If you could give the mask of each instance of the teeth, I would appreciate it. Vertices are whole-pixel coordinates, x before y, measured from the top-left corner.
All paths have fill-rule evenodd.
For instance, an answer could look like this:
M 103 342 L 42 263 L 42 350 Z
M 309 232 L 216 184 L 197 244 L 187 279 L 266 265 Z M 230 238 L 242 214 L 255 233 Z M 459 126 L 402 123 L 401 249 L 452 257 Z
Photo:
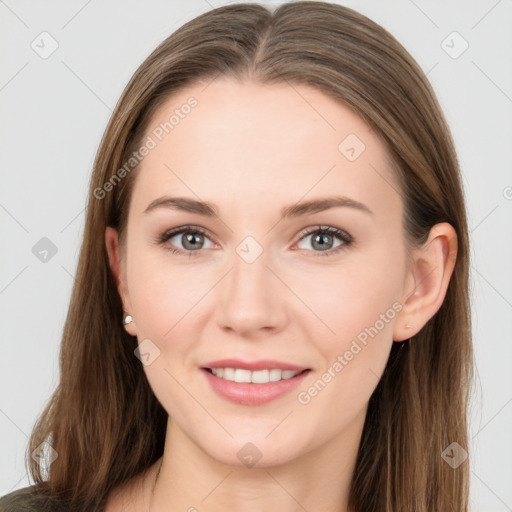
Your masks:
M 296 371 L 276 369 L 268 369 L 253 371 L 244 369 L 224 368 L 212 368 L 211 370 L 214 375 L 223 379 L 239 383 L 256 383 L 261 384 L 289 379 L 301 373 L 300 371 Z
M 234 381 L 238 383 L 250 383 L 251 381 L 251 371 L 242 369 L 235 369 L 234 376 Z
M 217 369 L 224 373 L 222 374 L 224 375 L 218 375 L 218 376 L 231 381 L 235 381 L 235 370 L 232 368 L 226 368 L 222 369 Z M 213 368 L 212 371 L 214 371 Z
M 269 372 L 269 377 L 270 381 L 277 381 L 281 379 L 282 374 L 282 370 L 278 369 L 271 369 Z

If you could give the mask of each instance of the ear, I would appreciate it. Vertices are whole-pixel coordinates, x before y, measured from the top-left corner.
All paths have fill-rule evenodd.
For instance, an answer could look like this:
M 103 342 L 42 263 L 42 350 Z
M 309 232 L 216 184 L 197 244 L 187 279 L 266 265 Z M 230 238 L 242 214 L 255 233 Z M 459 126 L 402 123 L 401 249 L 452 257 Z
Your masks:
M 407 273 L 402 300 L 403 307 L 396 323 L 393 336 L 394 341 L 403 341 L 410 338 L 419 332 L 428 321 L 432 318 L 442 305 L 455 265 L 457 254 L 457 236 L 453 227 L 448 223 L 439 223 L 431 228 L 427 241 L 419 248 L 413 250 L 411 263 Z
M 132 315 L 132 309 L 127 286 L 126 277 L 125 261 L 122 256 L 122 252 L 119 243 L 119 239 L 117 230 L 111 227 L 107 227 L 105 233 L 105 242 L 109 260 L 109 265 L 115 280 L 120 297 L 123 305 L 123 309 L 126 314 Z M 135 323 L 132 319 L 132 322 L 124 326 L 126 331 L 134 337 L 136 334 Z M 123 322 L 122 317 L 118 321 Z

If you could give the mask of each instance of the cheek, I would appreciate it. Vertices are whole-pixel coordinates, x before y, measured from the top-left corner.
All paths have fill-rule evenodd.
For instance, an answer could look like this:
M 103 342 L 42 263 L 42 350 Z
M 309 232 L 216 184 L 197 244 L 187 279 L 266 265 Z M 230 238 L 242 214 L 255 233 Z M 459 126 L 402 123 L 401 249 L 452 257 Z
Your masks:
M 383 373 L 388 360 L 393 341 L 393 328 L 396 316 L 401 309 L 401 304 L 395 299 L 398 297 L 396 279 L 392 272 L 385 273 L 367 272 L 352 272 L 338 278 L 326 279 L 322 288 L 325 293 L 318 292 L 309 296 L 312 306 L 322 320 L 333 332 L 329 332 L 316 318 L 310 321 L 321 325 L 312 329 L 316 347 L 323 365 L 317 369 L 315 379 L 298 391 L 297 401 L 310 417 L 324 418 L 328 413 L 330 426 L 322 424 L 321 428 L 327 430 L 333 434 L 364 410 Z
M 188 312 L 193 309 L 194 313 L 200 308 L 194 307 L 212 286 L 204 273 L 198 273 L 198 267 L 192 263 L 176 263 L 175 256 L 162 249 L 147 248 L 134 246 L 128 258 L 128 285 L 131 302 L 138 332 L 161 341 L 165 338 L 172 337 L 172 331 L 176 328 L 181 328 L 184 324 L 181 319 L 190 321 Z
M 307 304 L 318 318 L 308 314 L 311 336 L 321 357 L 324 367 L 320 369 L 320 381 L 310 393 L 306 388 L 305 402 L 325 386 L 331 390 L 322 393 L 318 400 L 314 398 L 319 408 L 329 408 L 335 401 L 346 412 L 351 409 L 355 415 L 368 399 L 375 388 L 385 368 L 393 341 L 393 329 L 397 315 L 402 308 L 399 300 L 403 275 L 403 258 L 391 249 L 381 246 L 351 259 L 347 258 L 346 263 L 335 268 L 331 267 L 327 272 L 317 273 L 314 278 L 308 278 L 308 284 L 297 292 L 302 297 L 307 297 Z M 340 412 L 340 422 L 344 415 Z
M 323 269 L 305 276 L 298 273 L 292 277 L 296 294 L 302 298 L 313 314 L 307 314 L 303 317 L 324 325 L 322 338 L 338 347 L 342 347 L 349 341 L 368 328 L 377 324 L 377 329 L 387 336 L 391 332 L 397 310 L 401 309 L 396 300 L 401 296 L 403 276 L 402 265 L 399 254 L 391 256 L 381 249 L 376 249 L 370 253 L 349 258 L 339 265 Z M 379 254 L 378 258 L 372 256 Z
M 198 332 L 197 326 L 201 319 L 201 299 L 208 292 L 207 279 L 202 273 L 202 279 L 197 279 L 198 272 L 192 266 L 172 264 L 172 255 L 154 253 L 147 251 L 134 251 L 128 271 L 128 278 L 130 297 L 137 328 L 137 336 L 139 344 L 149 338 L 158 348 L 158 356 L 150 364 L 143 367 L 145 373 L 153 392 L 168 414 L 179 419 L 185 410 L 200 423 L 204 420 L 199 411 L 191 411 L 190 395 L 184 390 L 194 389 L 196 374 L 191 371 L 194 361 L 190 358 Z

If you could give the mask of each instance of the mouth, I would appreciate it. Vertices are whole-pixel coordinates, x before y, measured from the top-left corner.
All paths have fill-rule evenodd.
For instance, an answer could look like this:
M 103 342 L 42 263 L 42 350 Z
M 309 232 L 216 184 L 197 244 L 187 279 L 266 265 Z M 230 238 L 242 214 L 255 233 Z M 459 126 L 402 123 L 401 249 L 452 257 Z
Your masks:
M 261 367 L 253 370 L 236 366 L 222 366 L 212 365 L 199 368 L 204 376 L 210 387 L 218 396 L 232 403 L 249 406 L 259 406 L 285 396 L 298 387 L 313 370 L 309 368 L 301 368 L 289 369 L 290 365 L 286 368 Z

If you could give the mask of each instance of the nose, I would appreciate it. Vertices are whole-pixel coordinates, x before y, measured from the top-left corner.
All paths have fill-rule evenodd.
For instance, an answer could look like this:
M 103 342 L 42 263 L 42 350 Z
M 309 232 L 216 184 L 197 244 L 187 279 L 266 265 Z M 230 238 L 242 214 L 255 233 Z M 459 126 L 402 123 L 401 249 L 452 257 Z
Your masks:
M 248 262 L 236 252 L 232 260 L 232 268 L 223 279 L 217 303 L 217 322 L 220 328 L 233 331 L 242 336 L 258 336 L 258 334 L 266 336 L 271 332 L 278 332 L 284 328 L 287 320 L 287 309 L 286 304 L 289 292 L 278 277 L 273 269 L 269 268 L 265 250 L 254 262 Z

